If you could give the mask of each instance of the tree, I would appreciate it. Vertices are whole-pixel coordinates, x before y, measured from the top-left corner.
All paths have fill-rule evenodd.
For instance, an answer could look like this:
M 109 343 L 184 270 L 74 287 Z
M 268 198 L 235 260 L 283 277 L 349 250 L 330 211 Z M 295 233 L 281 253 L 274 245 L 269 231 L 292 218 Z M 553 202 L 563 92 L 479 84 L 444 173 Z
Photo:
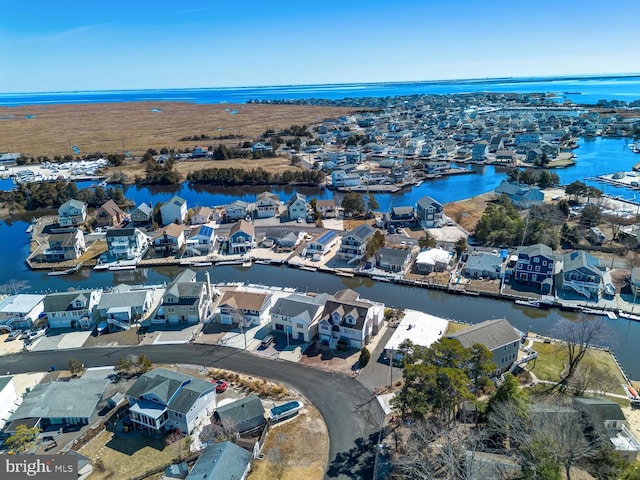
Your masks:
M 424 235 L 420 238 L 418 240 L 418 244 L 421 249 L 423 249 L 434 248 L 437 244 L 437 242 L 433 236 L 427 231 L 425 231 Z
M 365 210 L 365 205 L 363 197 L 360 193 L 356 192 L 349 192 L 345 194 L 340 206 L 344 209 L 345 216 L 357 215 L 363 213 Z
M 144 373 L 150 370 L 151 370 L 152 364 L 151 360 L 145 355 L 143 354 L 137 358 L 136 365 L 139 374 L 140 373 Z
M 120 357 L 116 363 L 115 368 L 117 374 L 123 376 L 128 375 L 133 367 L 133 363 L 131 359 L 128 358 Z
M 10 279 L 5 283 L 0 286 L 0 293 L 3 293 L 12 295 L 16 295 L 23 291 L 28 289 L 30 285 L 28 281 L 24 280 Z
M 366 247 L 366 254 L 370 257 L 374 256 L 379 249 L 385 246 L 386 241 L 384 235 L 378 230 L 376 230 L 373 235 L 369 240 Z
M 371 355 L 369 351 L 365 346 L 361 350 L 359 358 L 359 365 L 362 369 L 363 368 L 367 365 L 370 359 Z
M 466 252 L 468 247 L 466 238 L 464 237 L 460 237 L 455 243 L 454 247 L 454 251 L 455 251 L 458 258 L 459 258 Z
M 492 360 L 493 356 L 486 346 L 476 343 L 470 348 L 467 375 L 472 382 L 473 382 L 475 395 L 478 396 L 479 385 L 483 379 L 487 379 L 490 373 L 494 371 L 496 367 Z
M 366 208 L 367 214 L 371 214 L 370 213 L 379 209 L 379 205 L 375 195 L 371 194 L 367 194 L 366 201 Z
M 602 212 L 601 208 L 596 205 L 590 205 L 586 205 L 581 214 L 580 219 L 582 224 L 586 227 L 591 227 L 597 225 L 601 220 Z
M 573 196 L 575 202 L 577 202 L 580 197 L 586 196 L 587 192 L 587 185 L 582 182 L 578 181 L 574 181 L 573 183 L 569 184 L 565 188 L 565 193 L 570 196 Z
M 81 362 L 74 358 L 69 358 L 68 361 L 68 368 L 73 377 L 75 377 L 81 373 L 84 369 L 84 365 Z
M 25 424 L 20 424 L 16 426 L 16 431 L 5 441 L 5 445 L 12 451 L 18 454 L 25 454 L 36 439 L 41 430 L 40 428 L 36 427 L 28 428 Z

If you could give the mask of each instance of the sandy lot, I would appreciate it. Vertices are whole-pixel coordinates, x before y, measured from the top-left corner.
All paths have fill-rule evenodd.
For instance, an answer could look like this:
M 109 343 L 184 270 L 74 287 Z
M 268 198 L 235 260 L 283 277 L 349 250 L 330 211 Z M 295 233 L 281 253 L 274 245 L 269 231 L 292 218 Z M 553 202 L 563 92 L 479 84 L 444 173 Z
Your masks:
M 182 149 L 200 144 L 234 143 L 257 138 L 267 129 L 281 129 L 296 125 L 318 123 L 325 118 L 344 115 L 356 110 L 347 108 L 286 105 L 230 104 L 201 104 L 161 102 L 136 102 L 74 105 L 26 106 L 10 108 L 0 106 L 0 116 L 3 120 L 0 132 L 0 151 L 11 151 L 33 156 L 75 155 L 71 147 L 77 146 L 82 154 L 98 151 L 107 153 L 129 151 L 133 154 L 142 154 L 149 148 L 159 149 L 163 147 Z M 239 135 L 243 137 L 227 140 L 179 141 L 182 137 L 202 134 L 212 137 L 227 135 Z

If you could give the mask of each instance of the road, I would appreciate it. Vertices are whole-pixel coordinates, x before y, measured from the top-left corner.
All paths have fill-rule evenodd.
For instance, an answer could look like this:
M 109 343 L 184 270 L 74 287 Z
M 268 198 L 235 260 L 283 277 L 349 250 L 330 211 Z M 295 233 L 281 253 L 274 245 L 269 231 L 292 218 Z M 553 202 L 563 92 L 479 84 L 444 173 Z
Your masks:
M 291 362 L 261 358 L 237 349 L 198 344 L 95 348 L 21 353 L 0 357 L 0 372 L 13 374 L 48 370 L 53 365 L 63 367 L 71 356 L 89 367 L 114 365 L 121 356 L 145 354 L 155 364 L 190 364 L 221 368 L 266 378 L 285 384 L 302 393 L 321 413 L 327 426 L 330 439 L 330 450 L 326 478 L 372 479 L 378 431 L 384 419 L 384 413 L 371 391 L 355 379 L 344 375 L 315 369 Z

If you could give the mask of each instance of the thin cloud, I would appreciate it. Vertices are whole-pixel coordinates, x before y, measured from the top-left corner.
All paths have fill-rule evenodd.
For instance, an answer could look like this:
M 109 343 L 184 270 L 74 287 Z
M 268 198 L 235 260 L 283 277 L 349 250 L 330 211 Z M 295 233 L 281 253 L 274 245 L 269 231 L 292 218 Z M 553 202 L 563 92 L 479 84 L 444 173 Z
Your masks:
M 179 14 L 190 13 L 195 13 L 210 10 L 211 10 L 218 7 L 215 6 L 209 6 L 205 7 L 201 7 L 188 9 L 180 10 L 176 11 L 175 13 Z
M 79 35 L 98 29 L 109 26 L 114 25 L 114 23 L 105 23 L 101 24 L 86 25 L 75 27 L 47 35 L 19 39 L 8 43 L 8 45 L 16 45 L 28 43 L 40 42 L 53 40 L 68 37 Z

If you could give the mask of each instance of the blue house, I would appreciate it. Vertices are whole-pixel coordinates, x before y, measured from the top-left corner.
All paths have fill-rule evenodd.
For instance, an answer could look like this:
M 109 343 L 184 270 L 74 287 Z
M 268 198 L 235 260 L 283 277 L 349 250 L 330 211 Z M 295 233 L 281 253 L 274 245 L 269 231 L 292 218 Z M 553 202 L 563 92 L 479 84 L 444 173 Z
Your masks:
M 536 285 L 542 294 L 548 294 L 552 291 L 555 259 L 552 250 L 549 246 L 542 244 L 528 246 L 518 248 L 518 257 L 516 265 L 514 278 L 517 282 Z
M 603 270 L 598 259 L 584 251 L 574 251 L 563 255 L 562 275 L 560 276 L 559 287 L 563 290 L 575 292 L 587 298 L 597 300 L 604 286 Z
M 533 186 L 513 184 L 503 180 L 499 186 L 494 191 L 499 195 L 505 194 L 511 201 L 513 205 L 519 208 L 529 208 L 535 205 L 540 205 L 544 203 L 544 195 L 538 187 Z

